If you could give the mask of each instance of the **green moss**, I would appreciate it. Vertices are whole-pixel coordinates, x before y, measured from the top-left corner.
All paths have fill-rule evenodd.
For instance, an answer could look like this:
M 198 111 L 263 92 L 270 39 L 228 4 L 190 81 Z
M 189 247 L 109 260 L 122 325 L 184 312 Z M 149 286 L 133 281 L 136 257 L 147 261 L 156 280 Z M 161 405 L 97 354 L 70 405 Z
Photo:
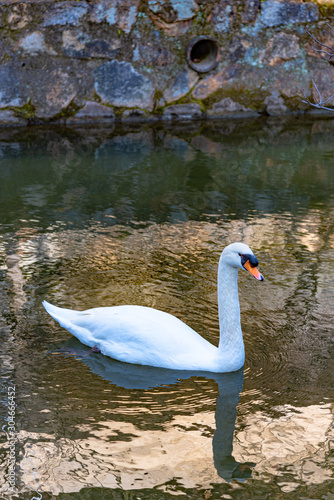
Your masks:
M 34 106 L 32 105 L 30 99 L 29 102 L 24 105 L 25 106 L 20 107 L 16 107 L 12 108 L 16 116 L 30 120 L 34 118 L 35 117 L 35 113 L 36 111 Z
M 209 109 L 216 103 L 220 101 L 225 98 L 230 98 L 234 101 L 243 105 L 246 107 L 254 110 L 263 109 L 263 100 L 270 94 L 264 92 L 260 89 L 254 90 L 249 90 L 245 89 L 241 92 L 240 89 L 224 89 L 220 88 L 215 92 L 207 98 L 202 101 L 202 105 L 207 109 Z M 200 100 L 195 102 L 201 102 Z

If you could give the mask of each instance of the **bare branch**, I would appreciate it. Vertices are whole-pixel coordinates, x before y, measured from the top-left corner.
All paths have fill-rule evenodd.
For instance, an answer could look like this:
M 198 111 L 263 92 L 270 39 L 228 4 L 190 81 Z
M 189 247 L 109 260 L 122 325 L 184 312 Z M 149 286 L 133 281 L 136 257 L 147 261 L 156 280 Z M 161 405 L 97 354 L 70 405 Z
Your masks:
M 306 94 L 305 89 L 302 89 L 303 94 L 305 100 L 302 100 L 302 102 L 318 109 L 322 109 L 334 112 L 334 109 L 329 107 L 325 106 L 330 100 L 334 98 L 334 92 L 330 97 L 325 100 L 322 99 L 321 93 L 318 88 L 314 80 L 312 78 L 312 83 L 311 92 L 313 99 L 314 103 L 310 99 Z M 326 60 L 330 61 L 334 55 L 334 48 L 331 47 L 323 43 L 318 40 L 307 30 L 306 30 L 316 44 L 329 50 L 329 52 L 323 49 L 319 49 L 314 46 L 312 47 L 315 51 L 324 54 L 328 54 Z M 334 29 L 331 25 L 327 21 L 327 25 L 332 29 Z
M 305 89 L 302 89 L 305 100 L 302 100 L 302 102 L 310 105 L 319 109 L 323 109 L 328 110 L 333 112 L 334 110 L 333 108 L 329 108 L 325 106 L 334 96 L 334 94 L 332 94 L 329 98 L 324 101 L 323 102 L 321 94 L 314 80 L 311 81 L 313 85 L 311 89 L 312 94 L 314 102 L 311 102 L 310 98 L 306 95 L 306 93 Z
M 334 57 L 334 49 L 331 47 L 323 43 L 322 43 L 318 40 L 307 30 L 306 30 L 313 40 L 315 42 L 321 46 L 325 47 L 331 51 L 332 52 L 328 52 L 322 49 L 318 49 L 315 47 L 314 46 L 312 47 L 315 51 L 329 55 L 328 61 L 329 60 L 333 57 Z

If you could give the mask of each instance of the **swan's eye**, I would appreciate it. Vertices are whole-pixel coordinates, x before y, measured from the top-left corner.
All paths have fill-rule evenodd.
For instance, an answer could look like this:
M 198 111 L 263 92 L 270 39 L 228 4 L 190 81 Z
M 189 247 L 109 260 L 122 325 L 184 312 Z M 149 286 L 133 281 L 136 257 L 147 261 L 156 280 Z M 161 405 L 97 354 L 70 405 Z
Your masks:
M 243 257 L 243 254 L 239 253 L 237 254 L 241 257 Z

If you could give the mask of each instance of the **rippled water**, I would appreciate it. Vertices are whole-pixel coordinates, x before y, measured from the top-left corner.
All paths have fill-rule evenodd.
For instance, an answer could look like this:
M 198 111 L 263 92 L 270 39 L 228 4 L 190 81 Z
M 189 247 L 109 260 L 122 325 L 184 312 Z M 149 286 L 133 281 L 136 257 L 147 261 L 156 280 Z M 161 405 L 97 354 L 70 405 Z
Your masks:
M 16 386 L 16 485 L 19 498 L 137 498 L 168 499 L 176 496 L 197 499 L 332 498 L 334 454 L 333 404 L 334 388 L 334 163 L 333 120 L 284 122 L 267 121 L 203 123 L 165 127 L 136 126 L 114 130 L 99 128 L 0 130 L 0 306 L 2 403 L 3 431 L 7 431 L 8 386 Z M 266 282 L 258 283 L 243 272 L 238 279 L 246 353 L 245 371 L 224 375 L 174 371 L 123 364 L 100 355 L 93 355 L 48 316 L 40 304 L 44 298 L 55 304 L 79 309 L 129 303 L 156 307 L 176 315 L 217 346 L 218 340 L 216 277 L 219 255 L 225 245 L 240 239 L 249 245 L 257 256 Z M 8 474 L 8 434 L 2 433 L 0 452 L 3 471 Z M 2 479 L 0 493 L 9 496 L 7 476 Z

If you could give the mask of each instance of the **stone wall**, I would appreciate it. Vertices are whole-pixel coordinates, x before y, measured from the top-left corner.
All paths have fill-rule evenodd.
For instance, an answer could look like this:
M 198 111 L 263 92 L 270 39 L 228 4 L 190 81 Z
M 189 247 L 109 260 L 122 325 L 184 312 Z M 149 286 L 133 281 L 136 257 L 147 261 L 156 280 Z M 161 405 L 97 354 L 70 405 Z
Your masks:
M 282 0 L 174 0 L 85 0 L 68 1 L 32 0 L 0 0 L 0 125 L 20 125 L 51 122 L 81 123 L 91 121 L 108 122 L 112 121 L 196 119 L 208 117 L 275 115 L 304 112 L 310 108 L 301 102 L 303 88 L 309 89 L 313 77 L 324 96 L 334 91 L 334 67 L 312 49 L 312 40 L 307 33 L 307 29 L 321 41 L 334 46 L 334 32 L 326 24 L 326 20 L 332 23 L 333 11 L 329 5 L 321 6 L 316 3 Z M 215 68 L 206 72 L 195 71 L 188 63 L 185 54 L 188 43 L 197 36 L 216 41 L 219 47 Z

